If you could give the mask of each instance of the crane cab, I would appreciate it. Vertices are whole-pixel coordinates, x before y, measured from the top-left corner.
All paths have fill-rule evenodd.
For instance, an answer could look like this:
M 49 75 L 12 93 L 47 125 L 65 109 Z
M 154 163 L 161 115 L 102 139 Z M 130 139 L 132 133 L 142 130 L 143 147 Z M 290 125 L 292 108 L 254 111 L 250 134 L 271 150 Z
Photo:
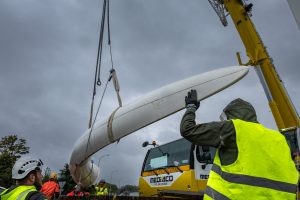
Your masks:
M 149 149 L 147 153 L 143 164 L 139 181 L 139 190 L 140 196 L 178 196 L 203 196 L 209 174 L 213 161 L 215 155 L 216 149 L 212 147 L 200 146 L 195 145 L 183 138 L 160 146 Z

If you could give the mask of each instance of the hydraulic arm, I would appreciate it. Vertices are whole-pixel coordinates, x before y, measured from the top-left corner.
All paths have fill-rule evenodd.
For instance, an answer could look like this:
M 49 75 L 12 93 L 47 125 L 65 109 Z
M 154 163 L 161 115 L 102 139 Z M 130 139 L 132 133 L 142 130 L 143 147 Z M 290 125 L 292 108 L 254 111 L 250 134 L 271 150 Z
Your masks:
M 293 152 L 299 152 L 299 147 L 298 140 L 300 123 L 298 114 L 284 87 L 283 83 L 276 70 L 271 58 L 266 49 L 250 18 L 251 12 L 252 4 L 247 4 L 241 0 L 209 0 L 210 3 L 219 16 L 222 22 L 225 27 L 227 24 L 225 11 L 227 11 L 231 17 L 245 47 L 247 56 L 249 57 L 249 61 L 245 65 L 250 65 L 254 66 L 262 83 L 264 89 L 269 102 L 269 105 L 279 130 L 287 137 Z M 237 52 L 239 63 L 242 64 L 239 54 Z

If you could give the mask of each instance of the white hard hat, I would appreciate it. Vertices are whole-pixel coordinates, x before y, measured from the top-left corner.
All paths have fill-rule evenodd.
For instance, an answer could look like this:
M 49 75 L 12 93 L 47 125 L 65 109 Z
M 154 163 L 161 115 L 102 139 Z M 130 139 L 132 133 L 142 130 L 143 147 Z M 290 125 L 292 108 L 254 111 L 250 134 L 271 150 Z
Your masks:
M 42 167 L 43 163 L 40 159 L 36 159 L 29 156 L 24 156 L 17 160 L 13 167 L 12 172 L 12 178 L 17 180 L 25 178 L 31 171 L 36 170 L 42 170 Z

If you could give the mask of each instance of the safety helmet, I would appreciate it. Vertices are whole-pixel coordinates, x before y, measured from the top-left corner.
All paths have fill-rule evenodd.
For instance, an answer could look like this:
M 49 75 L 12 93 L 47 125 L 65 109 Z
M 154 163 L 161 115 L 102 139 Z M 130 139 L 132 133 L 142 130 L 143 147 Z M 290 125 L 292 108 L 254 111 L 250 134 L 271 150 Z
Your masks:
M 53 172 L 52 172 L 49 177 L 50 179 L 57 180 L 57 173 Z
M 14 165 L 12 171 L 12 178 L 17 180 L 25 178 L 29 173 L 35 170 L 42 170 L 43 163 L 40 159 L 36 159 L 29 156 L 24 156 L 17 160 Z

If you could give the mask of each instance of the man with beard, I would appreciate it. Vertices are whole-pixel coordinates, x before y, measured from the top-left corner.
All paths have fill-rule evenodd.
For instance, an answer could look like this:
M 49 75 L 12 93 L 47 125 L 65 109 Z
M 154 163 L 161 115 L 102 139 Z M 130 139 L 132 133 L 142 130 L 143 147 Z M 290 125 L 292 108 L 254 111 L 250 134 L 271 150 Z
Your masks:
M 39 191 L 41 188 L 43 176 L 42 173 L 42 168 L 43 162 L 39 159 L 35 159 L 31 157 L 28 156 L 19 158 L 13 166 L 12 173 L 12 178 L 16 180 L 16 185 L 12 186 L 4 191 L 0 194 L 0 200 L 14 200 L 16 199 L 21 200 L 47 200 L 47 198 Z

